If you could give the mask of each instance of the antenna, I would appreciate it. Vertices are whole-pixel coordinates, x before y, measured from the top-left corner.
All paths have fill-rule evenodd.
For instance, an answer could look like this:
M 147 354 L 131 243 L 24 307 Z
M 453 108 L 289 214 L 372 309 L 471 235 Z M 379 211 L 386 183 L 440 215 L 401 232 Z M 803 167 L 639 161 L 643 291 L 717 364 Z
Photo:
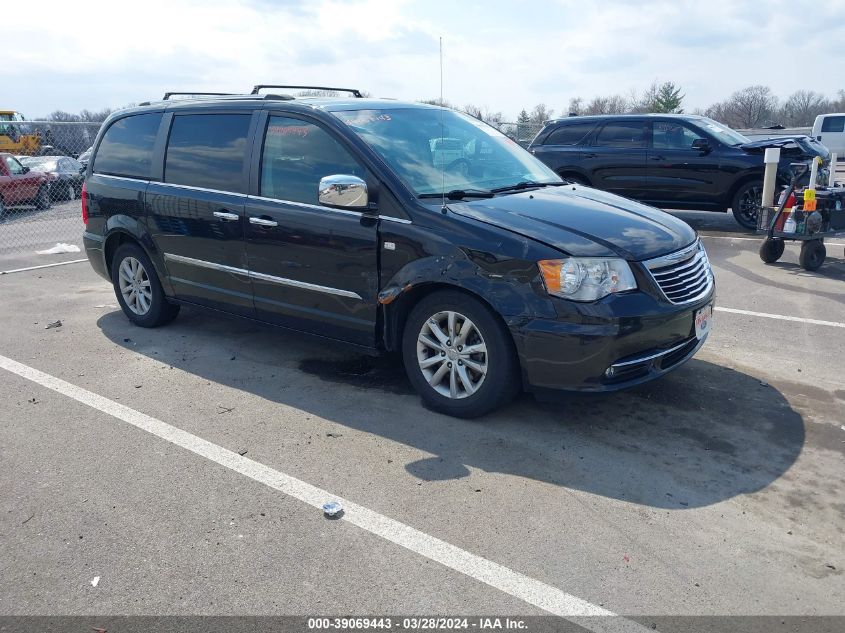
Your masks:
M 444 114 L 443 110 L 444 106 L 443 91 L 443 52 L 442 35 L 439 39 L 440 69 L 440 144 L 439 148 L 441 159 L 441 183 L 442 205 L 441 210 L 444 215 L 447 211 L 446 203 L 445 180 L 445 170 L 446 170 L 444 150 L 444 123 L 443 118 Z

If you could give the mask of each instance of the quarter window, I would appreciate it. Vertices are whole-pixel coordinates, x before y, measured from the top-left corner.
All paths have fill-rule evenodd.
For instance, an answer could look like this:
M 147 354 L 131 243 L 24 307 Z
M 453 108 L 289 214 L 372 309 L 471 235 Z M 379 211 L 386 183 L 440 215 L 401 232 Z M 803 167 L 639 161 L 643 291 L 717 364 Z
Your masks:
M 595 123 L 575 123 L 564 125 L 552 131 L 544 143 L 544 145 L 576 145 L 582 142 L 595 126 Z
M 365 171 L 343 146 L 327 132 L 316 125 L 297 119 L 273 116 L 269 119 L 262 156 L 261 177 L 261 196 L 276 199 L 312 204 L 317 204 L 318 185 L 321 178 L 332 175 L 353 175 L 364 178 Z
M 638 121 L 621 121 L 606 124 L 599 132 L 594 143 L 597 146 L 602 146 L 624 148 L 646 148 L 645 126 L 644 122 Z
M 161 113 L 151 113 L 122 118 L 112 123 L 100 142 L 95 159 L 94 171 L 100 173 L 145 179 L 150 177 L 152 154 L 162 115 Z
M 823 119 L 821 132 L 836 133 L 845 131 L 845 116 L 830 116 Z
M 165 182 L 175 184 L 241 193 L 245 191 L 243 173 L 245 152 L 251 115 L 247 114 L 199 114 L 195 115 L 178 115 L 174 117 L 169 139 L 165 163 Z

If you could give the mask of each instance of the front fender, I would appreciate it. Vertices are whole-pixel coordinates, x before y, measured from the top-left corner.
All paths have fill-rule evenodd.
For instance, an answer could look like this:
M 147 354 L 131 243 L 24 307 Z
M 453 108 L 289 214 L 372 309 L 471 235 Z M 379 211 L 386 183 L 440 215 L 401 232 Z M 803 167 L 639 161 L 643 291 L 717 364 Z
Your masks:
M 384 348 L 391 351 L 399 349 L 402 329 L 409 312 L 420 299 L 438 289 L 455 289 L 472 295 L 484 303 L 506 323 L 540 317 L 551 318 L 555 316 L 554 306 L 543 290 L 535 262 L 531 261 L 498 258 L 490 253 L 456 247 L 447 252 L 417 259 L 401 267 L 384 285 L 378 296 Z

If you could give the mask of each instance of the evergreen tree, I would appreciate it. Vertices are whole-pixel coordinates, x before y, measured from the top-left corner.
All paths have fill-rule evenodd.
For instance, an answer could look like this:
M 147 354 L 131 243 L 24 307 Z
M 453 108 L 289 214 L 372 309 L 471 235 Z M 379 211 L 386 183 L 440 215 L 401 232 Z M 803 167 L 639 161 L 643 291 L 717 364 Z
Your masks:
M 681 94 L 681 88 L 675 85 L 674 82 L 665 82 L 659 88 L 653 102 L 652 112 L 663 113 L 682 113 L 683 109 L 681 106 L 685 95 Z

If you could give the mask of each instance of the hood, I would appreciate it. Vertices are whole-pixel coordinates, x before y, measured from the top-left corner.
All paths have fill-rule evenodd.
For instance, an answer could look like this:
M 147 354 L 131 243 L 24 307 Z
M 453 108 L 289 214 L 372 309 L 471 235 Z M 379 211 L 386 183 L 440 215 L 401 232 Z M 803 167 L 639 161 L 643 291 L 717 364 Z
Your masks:
M 620 257 L 633 261 L 649 259 L 676 251 L 692 243 L 696 238 L 695 232 L 688 224 L 663 211 L 603 191 L 576 185 L 565 185 L 458 203 L 449 203 L 448 208 L 456 214 L 499 226 L 549 245 L 573 256 Z
M 750 153 L 758 153 L 762 154 L 766 148 L 773 148 L 777 147 L 782 149 L 782 153 L 790 157 L 794 157 L 811 158 L 815 156 L 820 156 L 825 160 L 829 158 L 829 150 L 823 145 L 811 137 L 804 135 L 794 135 L 790 136 L 781 136 L 757 140 L 742 144 L 738 147 Z

